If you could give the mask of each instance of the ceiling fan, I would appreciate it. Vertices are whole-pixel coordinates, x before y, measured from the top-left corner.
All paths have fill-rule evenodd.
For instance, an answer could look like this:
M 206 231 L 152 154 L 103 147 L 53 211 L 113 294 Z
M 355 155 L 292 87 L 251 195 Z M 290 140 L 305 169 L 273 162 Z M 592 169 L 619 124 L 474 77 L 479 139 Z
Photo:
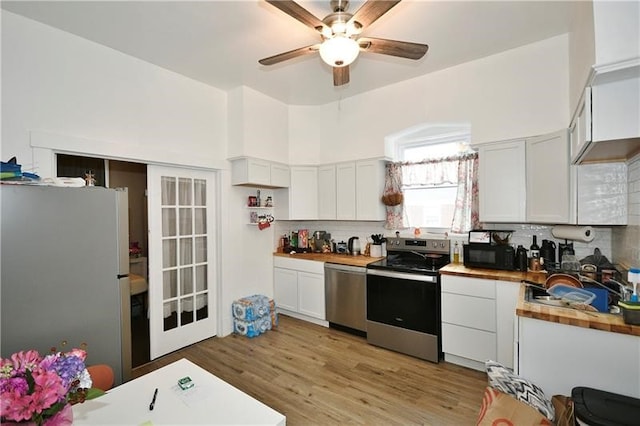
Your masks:
M 396 5 L 401 0 L 368 0 L 353 14 L 347 12 L 349 0 L 331 0 L 330 4 L 333 12 L 321 20 L 316 17 L 293 0 L 265 0 L 265 1 L 318 32 L 322 39 L 320 43 L 296 49 L 259 60 L 261 65 L 272 65 L 304 55 L 319 52 L 323 61 L 333 67 L 333 78 L 334 86 L 340 86 L 349 82 L 349 66 L 357 57 L 360 51 L 376 53 L 417 60 L 423 57 L 428 49 L 428 45 L 416 43 L 359 36 L 361 32 Z

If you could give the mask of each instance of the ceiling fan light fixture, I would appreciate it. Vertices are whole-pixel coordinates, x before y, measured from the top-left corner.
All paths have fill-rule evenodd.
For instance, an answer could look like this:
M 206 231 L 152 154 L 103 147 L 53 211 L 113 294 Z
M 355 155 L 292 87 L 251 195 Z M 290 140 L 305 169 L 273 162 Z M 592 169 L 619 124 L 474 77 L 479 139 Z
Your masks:
M 350 65 L 357 57 L 359 53 L 359 45 L 355 40 L 341 35 L 337 35 L 325 40 L 321 45 L 319 51 L 320 55 L 324 62 L 333 67 L 341 67 Z

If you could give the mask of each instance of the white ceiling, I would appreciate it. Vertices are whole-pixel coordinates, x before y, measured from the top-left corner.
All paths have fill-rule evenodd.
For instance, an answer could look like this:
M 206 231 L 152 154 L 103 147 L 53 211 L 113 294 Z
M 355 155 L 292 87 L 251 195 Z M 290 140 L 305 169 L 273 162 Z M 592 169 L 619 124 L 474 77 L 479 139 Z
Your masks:
M 167 2 L 147 1 L 2 1 L 2 8 L 75 34 L 223 90 L 228 90 L 244 85 L 289 104 L 302 105 L 317 105 L 337 100 L 540 40 L 568 32 L 570 1 L 454 1 L 404 0 L 364 31 L 362 36 L 368 36 L 429 44 L 429 52 L 417 61 L 363 52 L 351 67 L 351 82 L 345 86 L 333 87 L 332 70 L 316 54 L 294 59 L 269 67 L 258 64 L 258 59 L 319 42 L 319 36 L 314 31 L 262 0 L 231 1 Z M 329 0 L 317 1 L 300 0 L 299 4 L 321 19 L 330 12 Z M 355 12 L 364 1 L 352 1 L 348 11 Z

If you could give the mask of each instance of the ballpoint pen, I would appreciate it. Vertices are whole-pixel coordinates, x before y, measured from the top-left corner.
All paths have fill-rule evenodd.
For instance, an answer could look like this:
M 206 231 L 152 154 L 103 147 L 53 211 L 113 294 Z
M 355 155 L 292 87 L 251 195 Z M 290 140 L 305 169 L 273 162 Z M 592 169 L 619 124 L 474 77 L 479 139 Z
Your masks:
M 155 405 L 156 399 L 158 392 L 158 388 L 156 388 L 154 392 L 152 400 L 149 406 L 149 410 L 153 410 Z

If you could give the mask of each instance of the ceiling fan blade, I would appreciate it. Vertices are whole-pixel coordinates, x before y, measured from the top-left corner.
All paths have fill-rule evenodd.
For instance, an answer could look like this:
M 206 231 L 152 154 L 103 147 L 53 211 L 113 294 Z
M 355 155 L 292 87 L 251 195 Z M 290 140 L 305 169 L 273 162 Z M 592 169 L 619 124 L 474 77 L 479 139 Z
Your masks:
M 429 47 L 429 45 L 402 41 L 381 39 L 377 38 L 364 37 L 357 40 L 362 50 L 369 52 L 389 55 L 416 60 L 422 58 L 426 53 Z
M 349 22 L 357 21 L 365 28 L 374 22 L 401 1 L 399 0 L 369 0 L 359 8 Z
M 303 47 L 269 57 L 261 59 L 258 62 L 263 65 L 272 65 L 291 59 L 313 53 L 317 52 L 319 49 L 319 45 L 315 44 L 317 45 L 312 45 Z
M 349 83 L 349 66 L 344 66 L 342 67 L 333 67 L 333 76 L 334 86 L 340 86 Z
M 325 27 L 325 24 L 318 18 L 292 0 L 264 0 L 268 3 L 274 6 L 299 21 L 315 30 L 320 31 Z

